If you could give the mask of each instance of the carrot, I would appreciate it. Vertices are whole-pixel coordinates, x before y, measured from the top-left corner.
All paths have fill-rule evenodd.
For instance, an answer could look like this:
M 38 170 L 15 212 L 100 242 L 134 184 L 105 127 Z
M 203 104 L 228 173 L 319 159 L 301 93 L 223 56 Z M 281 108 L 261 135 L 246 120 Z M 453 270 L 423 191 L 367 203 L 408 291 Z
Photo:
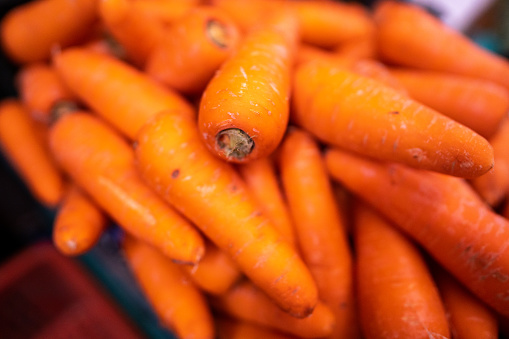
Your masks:
M 441 293 L 444 304 L 448 317 L 453 338 L 470 339 L 498 339 L 498 322 L 495 313 L 468 291 L 444 270 L 441 270 L 436 276 L 438 287 Z
M 320 152 L 319 146 L 312 136 L 303 131 L 293 129 L 285 136 L 279 155 L 281 176 L 284 189 L 295 225 L 297 237 L 303 259 L 309 268 L 318 286 L 319 296 L 330 308 L 335 316 L 337 322 L 331 338 L 360 338 L 357 324 L 352 275 L 352 257 L 345 232 L 344 217 L 337 205 L 327 171 Z
M 135 167 L 134 152 L 125 140 L 99 119 L 85 112 L 76 112 L 60 118 L 52 128 L 50 134 L 50 144 L 52 152 L 59 163 L 69 175 L 96 203 L 128 232 L 140 239 L 156 247 L 175 261 L 192 264 L 200 261 L 204 251 L 204 243 L 198 231 L 154 193 L 141 179 Z
M 400 82 L 390 71 L 384 64 L 375 60 L 366 59 L 362 59 L 356 60 L 350 57 L 350 63 L 349 70 L 362 76 L 368 77 L 378 81 L 398 91 L 403 95 L 409 95 L 406 89 Z
M 212 300 L 212 306 L 229 315 L 238 319 L 285 332 L 305 338 L 310 338 L 325 337 L 331 334 L 334 324 L 334 316 L 327 306 L 321 302 L 318 303 L 312 314 L 305 318 L 301 319 L 296 318 L 284 312 L 279 308 L 260 290 L 248 281 L 244 281 L 235 286 L 225 294 Z
M 212 317 L 205 298 L 196 286 L 189 281 L 180 269 L 178 265 L 173 263 L 164 255 L 148 245 L 129 236 L 125 236 L 122 245 L 126 259 L 139 285 L 161 321 L 164 325 L 175 332 L 181 339 L 201 338 L 199 339 L 215 338 L 215 332 Z
M 166 35 L 155 47 L 148 57 L 145 69 L 148 75 L 171 88 L 187 94 L 196 94 L 202 92 L 216 71 L 236 47 L 240 38 L 239 32 L 234 22 L 225 12 L 218 8 L 210 6 L 200 6 L 191 10 L 180 18 L 175 20 L 170 28 L 166 31 Z
M 287 3 L 286 1 L 266 0 L 210 0 L 211 4 L 216 7 L 220 8 L 228 13 L 233 19 L 242 32 L 245 33 L 252 29 L 253 27 L 258 25 L 262 20 L 266 20 L 268 15 L 279 7 L 284 7 Z
M 495 213 L 485 204 L 464 180 L 437 173 L 417 170 L 398 164 L 384 164 L 335 149 L 327 152 L 326 161 L 330 174 L 347 188 L 367 201 L 419 244 L 446 269 L 475 294 L 485 302 L 502 314 L 509 315 L 509 298 L 505 298 L 509 285 L 509 248 L 507 244 L 509 233 L 509 221 Z
M 244 39 L 236 53 L 225 62 L 210 82 L 203 93 L 198 116 L 200 133 L 209 150 L 221 158 L 233 162 L 246 162 L 266 156 L 273 152 L 281 140 L 286 129 L 289 113 L 290 74 L 297 41 L 297 24 L 295 17 L 285 12 L 280 12 L 256 29 L 252 30 Z
M 374 34 L 361 38 L 351 39 L 343 42 L 336 46 L 333 51 L 339 56 L 346 58 L 361 60 L 362 59 L 367 59 L 374 60 L 378 59 L 376 42 Z
M 121 132 L 131 139 L 135 138 L 139 130 L 151 117 L 160 112 L 168 109 L 177 111 L 184 115 L 195 116 L 195 113 L 189 103 L 175 92 L 164 88 L 134 68 L 119 60 L 84 49 L 76 48 L 67 50 L 55 56 L 54 63 L 57 71 L 69 88 L 74 92 L 97 113 Z
M 509 62 L 502 57 L 488 51 L 479 46 L 460 33 L 448 27 L 438 19 L 434 17 L 418 6 L 407 3 L 392 1 L 384 1 L 375 7 L 374 17 L 376 25 L 376 37 L 379 55 L 384 61 L 399 65 L 423 69 L 447 72 L 489 80 L 497 83 L 509 89 Z
M 259 338 L 268 339 L 298 339 L 297 337 L 277 331 L 261 326 L 250 323 L 245 321 L 229 319 L 225 317 L 216 318 L 216 324 L 218 339 L 261 339 Z
M 238 169 L 241 176 L 246 183 L 253 196 L 261 208 L 263 213 L 267 215 L 286 241 L 293 245 L 296 245 L 294 226 L 285 199 L 284 199 L 273 162 L 268 158 L 262 158 L 248 163 L 239 165 Z
M 415 167 L 463 177 L 476 177 L 488 171 L 493 165 L 493 150 L 488 141 L 468 128 L 417 102 L 410 99 L 396 90 L 379 82 L 345 70 L 331 62 L 318 60 L 303 65 L 297 69 L 294 81 L 292 120 L 312 133 L 323 142 L 348 149 L 374 158 L 399 162 Z
M 17 76 L 17 85 L 21 100 L 33 119 L 45 123 L 50 123 L 53 108 L 57 107 L 64 102 L 69 102 L 77 99 L 62 82 L 55 70 L 50 65 L 43 63 L 34 63 L 23 67 Z
M 157 21 L 163 23 L 164 26 L 170 26 L 182 16 L 187 14 L 191 10 L 205 1 L 198 0 L 136 0 L 131 3 L 134 12 L 139 13 L 143 16 L 146 17 L 152 21 Z
M 366 339 L 383 338 L 450 338 L 449 329 L 445 311 L 437 288 L 423 258 L 414 244 L 397 230 L 388 222 L 370 208 L 359 203 L 355 205 L 354 220 L 354 236 L 357 262 L 356 269 L 356 277 L 358 294 L 359 312 L 363 333 Z
M 231 257 L 226 253 L 210 243 L 206 243 L 205 253 L 200 262 L 193 266 L 182 266 L 182 269 L 186 271 L 192 281 L 204 291 L 211 294 L 220 295 L 226 292 L 234 283 L 240 279 L 241 273 L 237 266 Z
M 108 220 L 99 207 L 76 186 L 71 186 L 58 209 L 53 228 L 53 241 L 57 249 L 62 253 L 69 256 L 79 255 L 87 252 L 96 244 L 103 232 L 107 226 Z
M 317 302 L 317 289 L 310 273 L 298 255 L 287 242 L 283 240 L 271 222 L 261 214 L 258 206 L 250 195 L 246 186 L 232 166 L 211 154 L 201 140 L 195 123 L 192 119 L 173 112 L 160 113 L 142 128 L 137 141 L 136 154 L 138 168 L 145 181 L 169 203 L 187 217 L 214 243 L 232 257 L 238 266 L 251 280 L 268 294 L 281 308 L 298 317 L 304 317 L 310 314 Z
M 310 61 L 317 59 L 334 59 L 335 55 L 331 52 L 325 49 L 314 46 L 308 44 L 300 43 L 297 50 L 295 64 L 295 68 Z
M 98 53 L 107 55 L 124 61 L 128 59 L 125 50 L 114 38 L 107 34 L 106 33 L 103 37 L 96 39 L 90 41 L 82 45 L 82 47 L 88 50 Z
M 97 0 L 36 0 L 16 7 L 7 13 L 1 23 L 0 32 L 3 49 L 12 60 L 19 64 L 47 60 L 54 49 L 67 47 L 80 42 L 85 37 L 97 16 Z
M 61 199 L 64 192 L 64 182 L 61 174 L 58 168 L 44 146 L 45 141 L 37 131 L 35 124 L 30 118 L 28 112 L 18 99 L 3 99 L 0 103 L 0 145 L 5 156 L 25 183 L 30 191 L 42 204 L 52 208 L 56 206 Z
M 490 81 L 458 75 L 438 72 L 404 69 L 391 69 L 392 74 L 407 90 L 412 98 L 440 112 L 472 129 L 486 138 L 490 138 L 497 130 L 501 121 L 509 111 L 509 91 L 503 87 Z

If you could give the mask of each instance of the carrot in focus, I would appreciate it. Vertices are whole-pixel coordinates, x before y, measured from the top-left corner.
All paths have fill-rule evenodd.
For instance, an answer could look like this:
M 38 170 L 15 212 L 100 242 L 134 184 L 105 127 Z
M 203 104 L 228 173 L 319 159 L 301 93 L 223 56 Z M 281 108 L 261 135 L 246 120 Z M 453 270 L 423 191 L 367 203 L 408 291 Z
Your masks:
M 317 302 L 317 290 L 311 274 L 294 249 L 282 238 L 268 218 L 261 213 L 258 206 L 250 195 L 245 184 L 232 166 L 211 154 L 203 143 L 199 135 L 196 124 L 192 119 L 173 112 L 165 112 L 153 119 L 143 127 L 137 140 L 136 154 L 138 169 L 147 183 L 167 201 L 193 222 L 212 242 L 231 256 L 243 272 L 284 310 L 297 317 L 305 317 L 311 313 Z
M 209 83 L 203 93 L 198 116 L 200 133 L 210 151 L 224 160 L 241 163 L 264 157 L 273 152 L 280 142 L 286 129 L 289 113 L 290 77 L 298 35 L 296 17 L 282 10 L 246 35 L 235 54 L 225 62 Z
M 28 112 L 18 99 L 3 99 L 0 103 L 0 145 L 5 156 L 32 193 L 42 204 L 52 208 L 56 206 L 60 201 L 64 193 L 64 181 L 60 171 L 45 147 L 46 140 L 43 140 Z
M 218 334 L 218 339 L 261 339 L 259 338 L 268 339 L 298 339 L 297 337 L 262 326 L 256 325 L 246 321 L 229 319 L 225 317 L 219 317 L 216 321 L 216 326 Z
M 177 264 L 173 263 L 164 255 L 148 245 L 136 239 L 126 235 L 122 245 L 127 262 L 143 292 L 154 309 L 161 322 L 170 329 L 176 332 L 179 338 L 185 339 L 190 338 L 211 339 L 215 338 L 215 332 L 213 320 L 205 298 L 196 286 L 186 277 Z
M 375 80 L 347 71 L 331 62 L 318 60 L 303 65 L 297 69 L 294 81 L 292 120 L 298 125 L 312 133 L 323 142 L 379 159 L 399 162 L 413 167 L 435 171 L 456 176 L 472 178 L 483 174 L 493 167 L 493 150 L 488 141 L 468 128 L 413 100 L 396 90 Z
M 57 71 L 69 88 L 75 93 L 98 114 L 129 138 L 135 139 L 139 130 L 151 117 L 164 110 L 173 110 L 185 115 L 194 116 L 196 115 L 190 104 L 176 92 L 166 89 L 129 65 L 121 61 L 108 56 L 84 49 L 74 48 L 64 51 L 54 57 L 54 64 Z
M 74 181 L 110 216 L 129 233 L 161 250 L 164 254 L 176 261 L 189 264 L 197 263 L 204 254 L 204 243 L 200 234 L 191 224 L 156 195 L 142 180 L 135 166 L 134 152 L 126 141 L 98 118 L 84 112 L 74 112 L 59 119 L 53 126 L 50 133 L 50 144 L 53 154 L 59 163 Z
M 464 180 L 438 173 L 413 169 L 399 164 L 382 163 L 335 149 L 326 152 L 326 163 L 332 177 L 353 192 L 367 201 L 425 249 L 431 256 L 481 299 L 503 315 L 509 315 L 509 299 L 505 297 L 509 287 L 509 280 L 504 278 L 509 275 L 509 221 L 491 210 Z
M 449 327 L 445 311 L 437 288 L 422 256 L 414 244 L 368 206 L 359 203 L 355 205 L 354 220 L 354 235 L 356 254 L 356 277 L 360 320 L 362 325 L 362 331 L 366 339 L 405 338 L 425 339 L 434 338 L 450 338 Z
M 67 193 L 58 209 L 53 228 L 53 241 L 57 249 L 62 253 L 69 256 L 80 255 L 90 250 L 97 242 L 106 228 L 108 223 L 108 219 L 95 203 L 88 198 L 79 188 L 74 185 L 67 191 Z
M 173 23 L 167 30 L 165 36 L 155 47 L 148 58 L 145 68 L 147 74 L 170 88 L 186 94 L 197 94 L 203 91 L 209 81 L 223 62 L 235 49 L 240 39 L 239 31 L 231 18 L 219 8 L 208 6 L 200 6 L 191 10 Z

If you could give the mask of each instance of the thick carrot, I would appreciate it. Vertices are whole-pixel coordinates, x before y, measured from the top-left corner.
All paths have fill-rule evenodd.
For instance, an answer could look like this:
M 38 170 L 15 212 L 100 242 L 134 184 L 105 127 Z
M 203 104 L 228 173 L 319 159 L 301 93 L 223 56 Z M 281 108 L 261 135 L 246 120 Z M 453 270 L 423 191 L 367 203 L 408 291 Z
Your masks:
M 178 19 L 182 16 L 187 14 L 191 10 L 205 1 L 200 0 L 136 0 L 131 3 L 134 13 L 141 13 L 141 15 L 146 17 L 153 21 L 158 21 L 162 23 L 166 26 L 170 26 Z
M 185 115 L 195 116 L 195 112 L 187 101 L 175 92 L 164 88 L 137 70 L 122 61 L 97 53 L 83 49 L 75 48 L 65 51 L 55 56 L 54 63 L 56 69 L 69 88 L 74 92 L 97 113 L 128 137 L 134 139 L 140 129 L 151 117 L 164 110 L 170 109 Z
M 482 302 L 468 291 L 444 270 L 440 270 L 436 275 L 437 284 L 441 294 L 449 321 L 453 338 L 470 339 L 498 339 L 498 321 L 495 313 Z
M 293 66 L 297 67 L 300 65 L 316 59 L 334 59 L 335 55 L 331 51 L 321 48 L 308 44 L 300 43 L 296 52 L 295 65 Z
M 320 299 L 331 308 L 336 320 L 336 325 L 330 338 L 359 338 L 360 334 L 357 322 L 353 283 L 352 257 L 345 231 L 344 219 L 335 199 L 330 180 L 318 144 L 310 134 L 293 128 L 286 136 L 279 152 L 280 171 L 283 185 L 295 226 L 299 246 L 304 260 L 314 277 L 318 287 Z
M 76 186 L 74 185 L 67 191 L 66 195 L 58 209 L 53 228 L 53 241 L 57 249 L 62 253 L 69 256 L 80 255 L 90 250 L 97 242 L 107 226 L 108 220 L 100 208 Z
M 465 75 L 493 81 L 509 89 L 509 62 L 502 57 L 492 53 L 479 46 L 460 33 L 448 27 L 438 19 L 427 13 L 424 9 L 412 4 L 394 1 L 383 1 L 375 8 L 374 17 L 376 24 L 376 37 L 379 55 L 384 60 L 394 64 L 429 70 L 441 71 Z
M 294 81 L 293 105 L 292 118 L 294 122 L 311 132 L 323 142 L 348 149 L 375 158 L 399 162 L 415 167 L 463 177 L 475 177 L 485 173 L 493 166 L 493 150 L 488 141 L 468 128 L 413 100 L 381 82 L 349 72 L 331 62 L 318 60 L 303 65 L 297 69 Z
M 24 63 L 47 60 L 54 49 L 67 47 L 79 42 L 85 37 L 97 16 L 97 0 L 36 0 L 16 7 L 6 14 L 1 23 L 1 37 L 3 49 L 12 60 L 18 63 Z
M 137 141 L 136 153 L 138 168 L 147 183 L 165 199 L 193 222 L 213 242 L 232 257 L 243 272 L 257 285 L 276 301 L 281 308 L 298 317 L 304 317 L 310 314 L 317 302 L 317 293 L 316 286 L 309 271 L 290 244 L 284 241 L 266 216 L 262 215 L 258 206 L 248 192 L 246 185 L 231 165 L 212 155 L 201 140 L 195 123 L 192 119 L 173 112 L 166 112 L 151 120 L 141 131 Z
M 356 255 L 356 277 L 360 319 L 363 333 L 366 339 L 384 338 L 420 338 L 424 339 L 433 338 L 450 338 L 449 328 L 445 311 L 440 295 L 429 270 L 417 247 L 407 238 L 368 206 L 358 203 L 355 207 L 354 220 L 354 235 Z
M 240 34 L 233 20 L 220 8 L 209 6 L 198 6 L 176 20 L 168 29 L 162 41 L 157 44 L 149 56 L 144 70 L 153 78 L 171 88 L 187 94 L 197 94 L 203 91 L 209 81 L 223 62 L 235 49 L 240 39 Z
M 270 13 L 278 8 L 286 5 L 286 1 L 266 0 L 210 0 L 211 4 L 227 12 L 233 19 L 242 32 L 246 33 L 262 21 L 265 20 Z
M 284 312 L 279 308 L 258 288 L 248 281 L 244 281 L 236 285 L 224 295 L 211 299 L 212 306 L 235 318 L 295 335 L 305 338 L 312 338 L 325 337 L 331 334 L 334 326 L 334 315 L 327 306 L 321 302 L 318 303 L 312 314 L 305 318 L 301 319 L 296 318 Z
M 243 178 L 258 204 L 261 208 L 263 213 L 267 215 L 286 241 L 293 245 L 296 244 L 294 227 L 287 204 L 283 196 L 274 164 L 269 158 L 263 158 L 249 162 L 246 164 L 242 164 L 237 167 L 242 178 Z
M 210 151 L 225 160 L 235 162 L 245 162 L 266 156 L 273 152 L 281 140 L 286 129 L 289 113 L 290 74 L 297 41 L 297 23 L 294 16 L 286 12 L 279 12 L 263 24 L 248 33 L 234 55 L 223 63 L 222 67 L 211 80 L 203 93 L 198 117 L 200 133 Z
M 216 319 L 216 324 L 218 339 L 261 339 L 259 338 L 268 339 L 298 339 L 297 337 L 281 332 L 273 330 L 263 326 L 256 325 L 246 321 L 229 319 L 225 317 L 220 317 Z
M 64 192 L 64 182 L 60 171 L 45 147 L 46 140 L 43 140 L 34 123 L 29 116 L 28 112 L 18 99 L 3 99 L 0 103 L 0 143 L 3 153 L 25 183 L 33 195 L 43 204 L 49 207 L 54 207 L 58 204 L 62 197 Z
M 493 212 L 478 196 L 464 180 L 433 172 L 416 170 L 399 164 L 386 164 L 344 152 L 337 149 L 326 152 L 326 163 L 333 178 L 374 206 L 418 243 L 445 268 L 467 287 L 488 304 L 502 314 L 509 315 L 509 299 L 506 294 L 509 289 L 509 221 Z
M 148 245 L 130 236 L 125 236 L 122 245 L 126 259 L 136 279 L 145 295 L 163 324 L 175 332 L 181 339 L 211 339 L 215 338 L 213 319 L 205 298 L 199 290 L 186 276 L 180 269 L 178 265 L 173 263 L 164 255 Z
M 359 60 L 363 59 L 367 59 L 374 60 L 378 59 L 376 42 L 374 34 L 373 35 L 367 36 L 363 38 L 358 38 L 345 41 L 341 43 L 334 48 L 334 53 L 341 57 Z
M 124 229 L 138 238 L 156 247 L 175 261 L 192 264 L 197 263 L 203 255 L 204 251 L 203 239 L 190 223 L 159 198 L 142 180 L 135 167 L 134 152 L 126 141 L 98 118 L 84 112 L 75 112 L 60 118 L 52 128 L 50 134 L 50 145 L 55 158 L 75 182 L 106 212 Z
M 501 121 L 509 111 L 509 90 L 491 81 L 459 75 L 437 72 L 412 69 L 391 69 L 392 75 L 405 87 L 412 98 L 467 126 L 486 138 L 490 138 L 497 130 Z

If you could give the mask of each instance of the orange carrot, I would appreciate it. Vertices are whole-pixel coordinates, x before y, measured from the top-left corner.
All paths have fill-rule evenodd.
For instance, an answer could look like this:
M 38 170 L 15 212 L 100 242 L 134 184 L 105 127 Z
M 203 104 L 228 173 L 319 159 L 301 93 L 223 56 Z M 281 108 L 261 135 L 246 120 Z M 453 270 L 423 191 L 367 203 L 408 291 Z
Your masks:
M 175 261 L 192 264 L 200 261 L 204 251 L 204 243 L 198 231 L 154 193 L 141 179 L 135 167 L 133 150 L 125 140 L 99 119 L 84 112 L 76 112 L 60 118 L 52 128 L 50 134 L 50 145 L 55 158 L 75 182 L 106 212 L 126 230 L 138 238 L 156 247 Z
M 283 240 L 272 224 L 260 211 L 258 206 L 250 195 L 246 186 L 232 166 L 211 154 L 201 140 L 194 121 L 175 112 L 165 112 L 153 119 L 143 127 L 137 140 L 136 152 L 138 168 L 145 181 L 167 201 L 187 217 L 213 242 L 232 257 L 239 267 L 251 280 L 268 294 L 281 308 L 298 317 L 304 317 L 310 314 L 317 302 L 317 293 L 316 286 L 309 271 L 293 248 Z
M 97 53 L 83 49 L 76 48 L 67 50 L 55 56 L 54 63 L 57 71 L 70 89 L 74 92 L 96 112 L 120 131 L 131 139 L 135 138 L 139 130 L 151 117 L 164 110 L 168 109 L 177 111 L 184 115 L 195 116 L 195 113 L 189 103 L 175 92 L 164 88 L 134 68 L 119 60 Z
M 485 173 L 493 166 L 493 150 L 488 141 L 468 128 L 413 100 L 398 91 L 375 80 L 355 74 L 324 60 L 318 60 L 303 65 L 297 69 L 294 81 L 293 105 L 292 118 L 294 122 L 311 132 L 323 142 L 348 149 L 375 158 L 400 162 L 417 168 L 426 169 L 462 177 L 475 177 Z
M 125 50 L 114 38 L 107 34 L 106 33 L 103 37 L 96 39 L 90 41 L 82 45 L 85 49 L 98 53 L 108 55 L 115 58 L 122 60 L 127 60 L 127 56 Z
M 470 339 L 498 339 L 498 322 L 495 313 L 467 290 L 445 271 L 441 269 L 436 276 L 438 287 L 441 293 L 444 304 L 448 317 L 453 338 Z
M 335 55 L 329 51 L 319 47 L 313 46 L 308 44 L 300 43 L 297 50 L 295 63 L 295 67 L 298 67 L 300 65 L 316 59 L 334 59 Z
M 281 140 L 286 129 L 289 113 L 290 74 L 297 41 L 297 24 L 295 17 L 285 12 L 281 12 L 246 36 L 236 53 L 224 63 L 204 91 L 199 110 L 199 128 L 202 137 L 210 151 L 225 160 L 235 162 L 246 162 L 266 156 L 273 152 Z
M 370 203 L 418 243 L 445 268 L 480 298 L 502 314 L 509 315 L 509 298 L 506 298 L 509 284 L 509 248 L 506 243 L 509 236 L 509 221 L 493 212 L 478 196 L 464 180 L 437 173 L 417 170 L 398 164 L 384 164 L 335 149 L 326 153 L 326 163 L 333 178 L 341 182 L 344 186 Z
M 24 63 L 47 60 L 54 49 L 67 47 L 80 42 L 85 37 L 97 16 L 97 0 L 36 0 L 16 7 L 6 14 L 1 23 L 0 31 L 3 49 L 12 60 L 18 63 Z
M 309 268 L 317 284 L 320 298 L 331 308 L 336 320 L 336 324 L 331 338 L 359 338 L 359 329 L 357 325 L 353 286 L 352 258 L 343 223 L 344 217 L 340 215 L 341 211 L 338 207 L 332 189 L 330 180 L 317 143 L 308 133 L 294 129 L 285 136 L 279 155 L 281 176 L 284 189 L 295 225 L 297 237 L 303 259 Z
M 439 72 L 422 71 L 413 69 L 393 69 L 391 72 L 408 91 L 412 98 L 467 126 L 486 138 L 490 138 L 497 130 L 501 121 L 509 111 L 509 91 L 505 88 L 490 81 L 458 75 Z
M 286 6 L 286 1 L 266 0 L 210 0 L 211 4 L 227 12 L 233 19 L 242 32 L 247 32 L 260 23 L 260 21 L 266 20 L 268 15 L 279 7 L 283 7 Z
M 235 318 L 295 335 L 305 338 L 310 338 L 325 337 L 331 334 L 334 324 L 334 316 L 327 306 L 319 302 L 312 314 L 305 318 L 301 319 L 296 318 L 284 312 L 279 308 L 260 290 L 248 281 L 244 281 L 235 286 L 225 294 L 212 300 L 212 306 L 222 311 Z
M 122 245 L 126 259 L 138 282 L 143 292 L 154 309 L 161 322 L 170 329 L 176 332 L 179 338 L 186 339 L 200 339 L 215 338 L 215 332 L 212 317 L 205 298 L 196 286 L 189 281 L 177 265 L 168 260 L 166 256 L 146 244 L 126 235 Z
M 378 59 L 377 51 L 376 42 L 374 35 L 370 35 L 363 38 L 360 38 L 348 40 L 341 43 L 334 48 L 334 53 L 343 58 L 347 58 L 359 60 L 363 59 L 367 59 L 374 60 Z
M 44 145 L 46 141 L 40 138 L 41 134 L 37 132 L 34 122 L 31 120 L 27 111 L 18 99 L 3 99 L 0 103 L 0 143 L 3 153 L 25 183 L 34 196 L 43 204 L 49 207 L 55 207 L 61 199 L 64 192 L 64 182 L 60 172 Z
M 376 37 L 379 55 L 385 61 L 399 65 L 423 69 L 454 73 L 493 81 L 509 89 L 509 62 L 502 57 L 492 53 L 479 46 L 460 33 L 448 27 L 438 19 L 427 13 L 424 9 L 412 4 L 394 1 L 383 1 L 375 8 L 374 17 L 376 24 Z
M 234 22 L 225 12 L 218 8 L 210 6 L 200 6 L 191 10 L 180 18 L 176 20 L 168 30 L 163 40 L 157 45 L 149 56 L 145 69 L 148 75 L 169 87 L 187 94 L 196 94 L 202 92 L 211 78 L 224 61 L 234 50 L 240 39 L 239 32 Z
M 391 72 L 384 64 L 375 60 L 366 59 L 362 59 L 356 60 L 354 58 L 350 58 L 350 63 L 349 70 L 358 74 L 362 76 L 368 77 L 378 81 L 394 89 L 404 95 L 408 95 L 407 89 L 400 82 Z
M 80 255 L 90 250 L 97 242 L 107 226 L 108 221 L 106 217 L 96 204 L 77 187 L 72 185 L 58 209 L 53 229 L 53 241 L 57 249 L 62 253 L 69 256 Z
M 139 13 L 143 16 L 148 18 L 152 21 L 159 21 L 165 26 L 171 26 L 174 22 L 204 1 L 200 0 L 134 0 L 131 4 L 134 13 Z
M 356 204 L 354 217 L 355 221 L 354 236 L 357 261 L 356 276 L 358 294 L 359 314 L 362 326 L 362 331 L 366 339 L 384 338 L 420 338 L 424 339 L 433 338 L 450 338 L 449 328 L 445 311 L 437 288 L 423 258 L 414 244 L 397 230 L 388 222 L 370 208 L 361 204 Z
M 296 245 L 294 226 L 288 208 L 280 187 L 274 165 L 269 158 L 262 158 L 245 164 L 239 165 L 238 169 L 241 176 L 246 183 L 260 207 L 262 208 L 262 213 L 266 214 L 283 237 L 287 241 L 292 245 Z
M 266 327 L 253 324 L 245 321 L 229 319 L 225 317 L 221 317 L 216 320 L 218 339 L 261 339 L 259 338 L 268 339 L 298 339 L 297 337 L 281 332 L 270 329 Z

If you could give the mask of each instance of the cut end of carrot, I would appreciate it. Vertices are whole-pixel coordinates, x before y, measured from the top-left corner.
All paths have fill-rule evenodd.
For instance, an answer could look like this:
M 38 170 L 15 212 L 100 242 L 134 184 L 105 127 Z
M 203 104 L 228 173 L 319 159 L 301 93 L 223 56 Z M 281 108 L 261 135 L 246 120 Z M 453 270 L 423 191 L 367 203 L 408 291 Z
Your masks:
M 219 21 L 214 19 L 207 20 L 206 28 L 207 36 L 213 43 L 219 47 L 224 49 L 229 47 L 231 38 L 226 25 Z
M 231 128 L 220 131 L 216 136 L 216 144 L 218 148 L 222 151 L 225 157 L 229 160 L 237 161 L 241 161 L 251 153 L 255 145 L 255 144 L 251 137 L 246 133 L 242 130 L 237 128 Z

